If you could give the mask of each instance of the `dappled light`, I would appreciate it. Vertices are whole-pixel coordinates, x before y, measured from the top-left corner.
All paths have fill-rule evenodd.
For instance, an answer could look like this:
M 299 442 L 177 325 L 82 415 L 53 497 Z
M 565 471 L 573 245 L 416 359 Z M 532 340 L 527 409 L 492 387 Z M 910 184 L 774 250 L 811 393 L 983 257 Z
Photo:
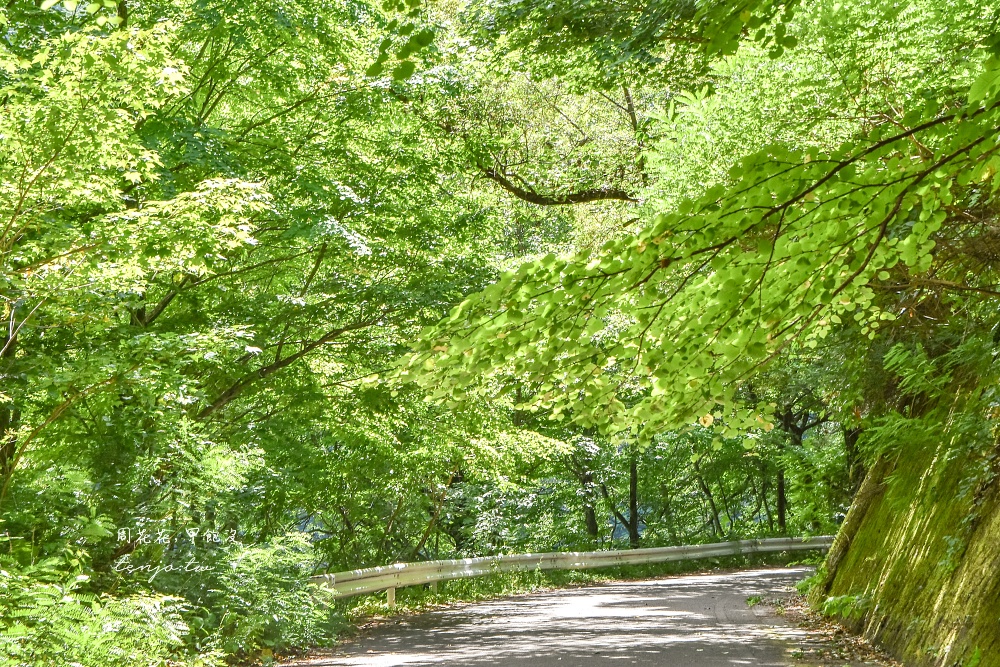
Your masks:
M 787 665 L 789 654 L 806 633 L 764 608 L 747 604 L 747 598 L 788 598 L 795 583 L 811 573 L 807 568 L 780 570 L 751 570 L 739 573 L 700 575 L 607 585 L 524 596 L 423 614 L 379 627 L 352 642 L 343 656 L 301 664 L 319 666 L 472 665 L 579 665 L 615 663 L 645 665 Z
M 1000 2 L 990 0 L 47 0 L 0 2 L 0 667 L 262 667 L 342 651 L 329 664 L 545 663 L 811 666 L 796 647 L 825 632 L 866 657 L 874 644 L 913 667 L 1000 667 Z M 790 565 L 815 568 L 795 602 L 804 630 L 762 602 L 803 571 L 762 572 Z M 372 618 L 389 619 L 362 653 L 346 639 Z M 729 573 L 677 578 L 700 567 Z

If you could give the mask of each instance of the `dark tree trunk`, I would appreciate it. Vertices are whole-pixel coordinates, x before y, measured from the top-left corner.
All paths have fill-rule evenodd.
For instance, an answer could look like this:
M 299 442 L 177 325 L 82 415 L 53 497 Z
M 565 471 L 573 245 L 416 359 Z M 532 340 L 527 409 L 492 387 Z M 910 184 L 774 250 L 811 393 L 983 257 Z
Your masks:
M 787 500 L 784 469 L 779 462 L 779 467 L 777 473 L 777 481 L 776 485 L 778 530 L 782 533 L 786 533 L 787 523 Z
M 597 519 L 593 495 L 595 486 L 589 460 L 580 461 L 574 458 L 569 458 L 568 467 L 578 480 L 584 492 L 583 501 L 583 509 L 586 533 L 591 540 L 596 542 L 599 537 L 600 529 Z
M 590 498 L 590 493 L 593 486 L 593 473 L 588 470 L 578 477 L 586 493 L 588 494 L 583 507 L 586 531 L 588 535 L 591 539 L 596 541 L 599 536 L 599 526 L 597 521 L 596 512 Z
M 845 427 L 843 431 L 847 468 L 848 479 L 852 496 L 857 493 L 860 486 L 866 475 L 866 470 L 859 450 L 857 444 L 862 431 L 860 427 L 847 428 Z
M 20 410 L 10 402 L 0 404 L 0 475 L 5 486 L 9 478 L 13 473 L 13 469 L 17 456 L 17 450 L 18 440 L 15 433 L 20 425 Z M 9 376 L 11 375 L 9 366 L 13 364 L 14 356 L 17 343 L 16 334 L 0 337 L 0 371 Z
M 615 519 L 626 527 L 629 537 L 630 548 L 638 548 L 640 544 L 640 534 L 639 530 L 640 518 L 638 510 L 638 467 L 637 452 L 634 444 L 630 445 L 629 476 L 628 517 L 622 514 L 615 501 L 611 497 L 606 485 L 602 482 L 598 487 L 604 499 L 608 501 Z
M 697 481 L 701 490 L 707 501 L 710 511 L 710 523 L 715 535 L 721 535 L 723 531 L 721 525 L 719 514 L 714 498 L 710 488 L 705 481 L 700 471 L 700 464 L 696 460 L 694 467 Z
M 805 432 L 829 420 L 821 413 L 816 416 L 808 409 L 795 411 L 790 406 L 783 414 L 777 415 L 783 431 L 787 434 L 789 444 L 796 447 L 802 447 Z M 784 449 L 783 444 L 779 449 L 779 455 L 777 463 L 777 481 L 776 496 L 779 533 L 787 533 L 787 518 L 789 507 L 787 495 L 784 465 L 780 456 Z
M 761 484 L 761 498 L 766 516 L 769 532 L 774 533 L 774 516 L 769 502 L 770 486 L 770 472 L 769 467 L 763 459 L 760 462 Z
M 640 540 L 639 527 L 638 496 L 638 470 L 637 453 L 635 450 L 635 445 L 631 445 L 630 464 L 629 493 L 629 520 L 627 524 L 629 535 L 630 548 L 635 549 L 639 547 Z
M 592 540 L 596 540 L 599 536 L 599 528 L 594 507 L 588 505 L 584 505 L 584 513 L 586 529 L 588 535 Z

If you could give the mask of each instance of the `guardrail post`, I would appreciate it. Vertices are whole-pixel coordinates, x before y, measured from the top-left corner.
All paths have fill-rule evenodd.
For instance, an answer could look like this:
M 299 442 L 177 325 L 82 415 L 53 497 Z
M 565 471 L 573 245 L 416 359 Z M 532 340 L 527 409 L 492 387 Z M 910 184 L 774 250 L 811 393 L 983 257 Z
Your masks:
M 434 581 L 430 583 L 430 588 L 431 592 L 436 594 L 438 591 L 438 581 Z
M 387 588 L 387 606 L 391 608 L 395 606 L 396 589 L 393 587 Z

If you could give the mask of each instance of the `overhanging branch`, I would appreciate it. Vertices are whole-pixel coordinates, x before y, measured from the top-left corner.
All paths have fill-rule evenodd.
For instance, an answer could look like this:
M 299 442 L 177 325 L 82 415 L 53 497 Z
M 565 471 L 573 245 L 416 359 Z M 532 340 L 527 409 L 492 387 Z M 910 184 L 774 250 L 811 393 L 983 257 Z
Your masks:
M 524 201 L 538 205 L 549 206 L 569 205 L 608 200 L 615 200 L 633 202 L 639 201 L 629 193 L 623 190 L 615 188 L 600 188 L 585 190 L 573 193 L 548 195 L 518 186 L 508 179 L 502 172 L 492 168 L 487 168 L 481 166 L 480 170 L 482 174 L 499 185 L 504 189 Z
M 206 419 L 235 399 L 246 389 L 251 385 L 288 366 L 318 348 L 348 332 L 375 325 L 378 320 L 369 320 L 360 322 L 330 331 L 316 340 L 304 345 L 295 353 L 275 361 L 245 375 L 234 382 L 197 415 L 197 419 Z

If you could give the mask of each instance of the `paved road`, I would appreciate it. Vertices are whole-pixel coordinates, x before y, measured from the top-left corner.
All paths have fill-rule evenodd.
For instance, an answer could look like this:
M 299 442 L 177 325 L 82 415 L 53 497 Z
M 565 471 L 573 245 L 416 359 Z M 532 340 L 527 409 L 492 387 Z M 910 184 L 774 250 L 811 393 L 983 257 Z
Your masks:
M 805 637 L 803 632 L 765 607 L 748 607 L 746 599 L 754 594 L 769 598 L 788 596 L 794 584 L 809 574 L 808 568 L 685 576 L 533 594 L 417 615 L 373 629 L 331 656 L 297 664 L 313 667 L 370 667 L 450 665 L 513 667 L 589 667 L 600 665 L 731 667 L 736 665 L 779 666 L 808 664 L 791 657 Z

